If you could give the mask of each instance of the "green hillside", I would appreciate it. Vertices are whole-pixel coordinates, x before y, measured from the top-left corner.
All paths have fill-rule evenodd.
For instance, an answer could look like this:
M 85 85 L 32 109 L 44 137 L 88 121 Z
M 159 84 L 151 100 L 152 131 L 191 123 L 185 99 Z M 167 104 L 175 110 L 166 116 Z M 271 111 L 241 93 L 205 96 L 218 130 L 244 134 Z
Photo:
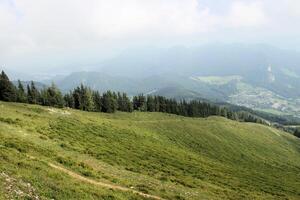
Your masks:
M 217 117 L 212 117 L 204 119 L 189 118 L 159 113 L 143 113 L 139 112 L 110 114 L 85 112 L 67 109 L 57 109 L 32 105 L 0 102 L 0 199 L 152 199 L 286 199 L 300 199 L 300 140 L 291 135 L 266 126 L 249 123 L 241 123 Z

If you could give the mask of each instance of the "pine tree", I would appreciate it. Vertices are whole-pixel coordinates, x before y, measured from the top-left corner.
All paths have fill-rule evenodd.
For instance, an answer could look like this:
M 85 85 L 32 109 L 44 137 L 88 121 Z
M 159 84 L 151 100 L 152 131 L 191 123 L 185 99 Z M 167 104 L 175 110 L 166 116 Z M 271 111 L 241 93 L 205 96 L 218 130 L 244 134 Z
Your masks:
M 179 110 L 180 115 L 184 116 L 188 116 L 188 105 L 186 101 L 184 100 L 183 99 L 180 103 Z
M 112 92 L 112 98 L 114 99 L 115 107 L 116 105 L 116 110 L 118 110 L 118 105 L 119 107 L 118 102 L 118 96 L 116 92 Z
M 133 101 L 133 106 L 134 110 L 147 111 L 147 107 L 146 98 L 143 94 L 141 94 L 137 96 L 134 96 Z
M 256 116 L 251 113 L 243 111 L 239 112 L 230 110 L 228 107 L 222 107 L 212 104 L 196 100 L 193 100 L 188 102 L 184 100 L 178 102 L 174 99 L 169 99 L 162 96 L 148 96 L 146 97 L 142 94 L 133 97 L 133 101 L 131 102 L 126 93 L 117 93 L 109 91 L 105 92 L 102 97 L 98 91 L 94 91 L 82 84 L 69 93 L 64 95 L 64 98 L 59 90 L 53 83 L 50 87 L 45 88 L 40 91 L 37 89 L 33 81 L 27 87 L 27 94 L 20 80 L 18 82 L 18 86 L 16 87 L 11 83 L 7 75 L 3 71 L 0 75 L 0 100 L 9 101 L 28 102 L 28 103 L 59 107 L 67 106 L 71 108 L 79 109 L 87 111 L 92 111 L 112 113 L 118 110 L 125 112 L 131 112 L 135 110 L 154 112 L 163 112 L 193 117 L 206 117 L 214 115 L 222 116 L 234 120 L 258 123 L 266 123 L 263 119 Z M 296 129 L 295 134 L 299 137 L 300 131 Z
M 116 108 L 120 111 L 125 111 L 126 110 L 125 105 L 125 101 L 124 103 L 123 98 L 120 92 L 118 92 L 117 95 L 117 100 L 118 108 Z
M 63 107 L 64 103 L 64 100 L 62 95 L 60 91 L 55 85 L 53 82 L 52 85 L 49 87 L 41 91 L 41 104 L 43 105 L 57 107 Z
M 164 97 L 160 96 L 158 96 L 159 108 L 159 112 L 166 112 L 166 102 Z
M 154 96 L 155 112 L 159 112 L 160 104 L 159 105 L 159 100 L 158 96 Z
M 27 84 L 27 103 L 32 103 L 33 102 L 32 98 L 32 94 L 31 89 L 29 84 Z
M 32 104 L 36 104 L 40 103 L 40 94 L 33 81 L 31 81 L 30 87 L 28 84 L 27 89 L 27 99 L 28 103 Z
M 171 100 L 170 100 L 169 104 L 170 104 L 169 108 L 170 106 L 170 113 L 174 114 L 178 114 L 179 112 L 179 110 L 177 102 L 175 99 Z
M 42 89 L 40 92 L 40 104 L 44 106 L 50 106 L 49 99 L 47 91 L 47 89 Z
M 80 86 L 75 89 L 74 90 L 72 94 L 74 101 L 74 108 L 86 111 L 94 111 L 94 106 L 93 91 L 89 88 L 88 88 L 82 84 Z
M 124 94 L 123 92 L 122 96 L 124 107 L 124 111 L 128 112 L 132 112 L 133 111 L 133 107 L 132 103 L 125 92 Z
M 27 98 L 24 87 L 21 81 L 19 79 L 18 81 L 17 96 L 17 102 L 26 103 Z
M 75 108 L 75 104 L 72 91 L 64 95 L 64 98 L 65 106 L 71 108 Z
M 107 91 L 106 93 L 103 93 L 102 100 L 102 111 L 108 113 L 112 113 L 116 111 L 117 109 L 117 98 L 116 100 L 113 94 L 111 91 Z
M 222 109 L 221 107 L 221 116 L 228 118 L 227 117 L 227 110 L 224 106 Z
M 156 109 L 155 105 L 155 101 L 153 97 L 151 96 L 147 96 L 147 111 L 151 112 L 155 112 L 156 111 L 155 107 Z
M 102 111 L 102 107 L 101 96 L 99 92 L 100 91 L 93 91 L 93 98 L 94 104 L 94 108 L 96 112 L 100 112 Z
M 0 100 L 13 102 L 17 100 L 17 94 L 15 86 L 10 81 L 8 77 L 5 73 L 6 72 L 2 71 L 0 77 Z
M 80 97 L 81 101 L 80 106 L 81 110 L 88 111 L 93 111 L 94 109 L 94 103 L 92 95 L 92 93 L 91 89 L 86 87 L 81 84 L 80 90 L 81 98 Z
M 72 93 L 73 98 L 74 102 L 74 108 L 77 109 L 81 109 L 81 91 L 80 87 L 78 87 L 74 89 Z
M 296 128 L 294 134 L 296 137 L 300 138 L 300 132 L 299 128 Z
M 133 98 L 133 108 L 134 110 L 138 110 L 139 108 L 139 103 L 138 98 L 139 97 L 135 96 Z

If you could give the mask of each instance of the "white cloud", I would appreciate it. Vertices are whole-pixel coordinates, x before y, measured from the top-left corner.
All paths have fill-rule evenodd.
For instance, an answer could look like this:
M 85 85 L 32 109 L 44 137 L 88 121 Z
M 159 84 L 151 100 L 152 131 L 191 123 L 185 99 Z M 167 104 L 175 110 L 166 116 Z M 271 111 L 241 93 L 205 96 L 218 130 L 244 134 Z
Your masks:
M 215 12 L 211 2 L 209 7 L 204 5 L 204 0 L 82 0 L 0 0 L 0 61 L 16 60 L 20 55 L 27 56 L 44 53 L 43 54 L 51 56 L 53 54 L 62 54 L 66 52 L 79 51 L 83 52 L 88 49 L 96 48 L 109 48 L 110 44 L 117 45 L 123 42 L 155 41 L 158 39 L 162 40 L 166 39 L 175 41 L 184 38 L 187 40 L 191 37 L 199 37 L 211 39 L 211 35 L 216 35 L 221 34 L 224 29 L 237 32 L 247 29 L 252 30 L 259 28 L 270 27 L 276 17 L 275 15 L 269 16 L 268 10 L 279 8 L 284 4 L 286 8 L 285 13 L 293 9 L 296 14 L 299 11 L 298 0 L 287 0 L 288 4 L 281 1 L 261 0 L 228 0 L 229 8 L 220 13 Z M 210 0 L 217 5 L 218 0 Z
M 299 17 L 300 15 L 300 1 L 294 0 L 286 0 L 284 4 L 283 2 L 283 7 L 285 7 L 284 5 L 286 4 L 286 8 L 287 14 L 291 15 L 289 16 Z
M 15 28 L 11 29 L 3 29 L 10 31 L 16 29 L 19 34 L 24 34 L 32 38 L 39 45 L 45 45 L 49 47 L 61 44 L 66 44 L 71 45 L 78 40 L 95 39 L 111 39 L 133 37 L 139 37 L 153 35 L 160 35 L 193 34 L 201 32 L 206 32 L 217 28 L 216 26 L 223 24 L 232 25 L 236 27 L 241 26 L 254 25 L 261 22 L 263 15 L 258 3 L 246 5 L 239 3 L 234 3 L 230 14 L 228 22 L 217 16 L 211 14 L 209 8 L 200 9 L 199 1 L 195 0 L 154 0 L 150 1 L 142 0 L 91 0 L 87 1 L 81 0 L 43 0 L 39 1 L 33 0 L 27 0 L 25 1 L 16 1 L 15 6 L 21 14 L 20 22 L 16 23 L 13 15 L 15 14 L 13 9 L 1 8 L 5 10 L 2 14 L 1 19 L 12 18 L 4 22 L 0 20 L 1 26 L 11 26 Z
M 255 1 L 255 2 L 246 3 L 244 2 L 234 2 L 231 7 L 230 12 L 228 16 L 228 26 L 237 27 L 237 28 L 242 27 L 258 27 L 263 25 L 267 23 L 267 18 L 264 12 L 263 6 L 262 2 Z
M 125 38 L 133 36 L 168 34 L 186 34 L 198 32 L 207 31 L 210 27 L 214 17 L 210 15 L 208 8 L 200 10 L 198 6 L 199 4 L 197 0 L 188 0 L 184 1 L 176 0 L 154 0 L 150 1 L 136 0 L 109 0 L 91 0 L 87 1 L 79 0 L 59 0 L 61 1 L 47 0 L 40 1 L 32 0 L 19 1 L 16 6 L 20 9 L 23 14 L 22 25 L 22 30 L 33 33 L 33 36 L 40 37 L 44 34 L 51 33 L 52 37 L 58 35 L 61 37 L 72 37 L 68 39 L 74 39 L 79 35 L 83 35 L 94 38 Z
M 198 0 L 187 0 L 183 1 L 179 0 L 108 0 L 43 0 L 39 1 L 33 0 L 27 0 L 25 1 L 15 1 L 14 5 L 0 4 L 1 18 L 0 25 L 1 29 L 0 38 L 0 46 L 1 58 L 5 55 L 16 56 L 44 52 L 46 53 L 66 51 L 76 51 L 86 49 L 104 44 L 110 42 L 115 44 L 119 42 L 132 40 L 134 42 L 144 40 L 149 40 L 159 38 L 173 38 L 210 31 L 217 22 L 218 18 L 210 14 L 209 8 L 200 9 Z

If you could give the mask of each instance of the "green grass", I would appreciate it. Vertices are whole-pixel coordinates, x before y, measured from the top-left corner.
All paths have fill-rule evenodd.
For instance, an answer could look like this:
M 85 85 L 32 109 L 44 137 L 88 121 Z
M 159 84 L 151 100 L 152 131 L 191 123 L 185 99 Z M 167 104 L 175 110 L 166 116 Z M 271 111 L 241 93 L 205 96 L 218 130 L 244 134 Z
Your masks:
M 291 135 L 266 126 L 248 123 L 241 123 L 217 117 L 203 119 L 189 118 L 159 113 L 119 113 L 111 114 L 82 112 L 74 110 L 61 110 L 31 105 L 0 102 L 0 173 L 4 173 L 16 181 L 9 183 L 4 176 L 0 176 L 0 199 L 15 198 L 27 199 L 6 188 L 10 183 L 15 190 L 19 189 L 27 194 L 31 192 L 23 184 L 28 182 L 34 189 L 34 193 L 42 199 L 141 199 L 142 197 L 129 192 L 114 191 L 82 182 L 50 167 L 47 163 L 50 162 L 64 167 L 77 173 L 94 180 L 122 186 L 168 199 L 300 199 L 300 140 Z
M 289 115 L 287 113 L 274 109 L 269 109 L 271 108 L 267 109 L 258 109 L 256 110 L 260 111 L 272 114 L 277 115 L 284 115 L 282 116 L 287 115 Z
M 243 78 L 240 76 L 235 75 L 233 76 L 222 76 L 224 77 L 218 76 L 201 76 L 193 78 L 195 80 L 197 80 L 208 84 L 215 85 L 224 85 L 230 83 L 232 81 L 239 81 Z

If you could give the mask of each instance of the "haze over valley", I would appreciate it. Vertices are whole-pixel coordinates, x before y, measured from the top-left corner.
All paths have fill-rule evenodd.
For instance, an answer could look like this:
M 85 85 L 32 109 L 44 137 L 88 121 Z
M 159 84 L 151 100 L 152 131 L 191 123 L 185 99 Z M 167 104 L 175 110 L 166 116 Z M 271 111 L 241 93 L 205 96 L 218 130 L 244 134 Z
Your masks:
M 300 116 L 299 101 L 300 103 L 300 92 L 296 89 L 300 82 L 300 73 L 299 69 L 300 61 L 300 57 L 297 51 L 284 50 L 267 45 L 223 44 L 212 44 L 195 47 L 176 47 L 164 49 L 160 48 L 151 48 L 131 49 L 113 58 L 106 60 L 83 71 L 64 72 L 64 74 L 48 73 L 49 77 L 45 77 L 40 74 L 19 74 L 9 70 L 8 72 L 14 80 L 34 80 L 49 86 L 53 81 L 63 91 L 67 92 L 82 83 L 94 89 L 102 91 L 110 90 L 126 92 L 131 95 L 142 94 L 159 94 L 170 98 L 183 99 L 206 99 L 219 102 L 226 102 L 259 110 L 286 115 Z

